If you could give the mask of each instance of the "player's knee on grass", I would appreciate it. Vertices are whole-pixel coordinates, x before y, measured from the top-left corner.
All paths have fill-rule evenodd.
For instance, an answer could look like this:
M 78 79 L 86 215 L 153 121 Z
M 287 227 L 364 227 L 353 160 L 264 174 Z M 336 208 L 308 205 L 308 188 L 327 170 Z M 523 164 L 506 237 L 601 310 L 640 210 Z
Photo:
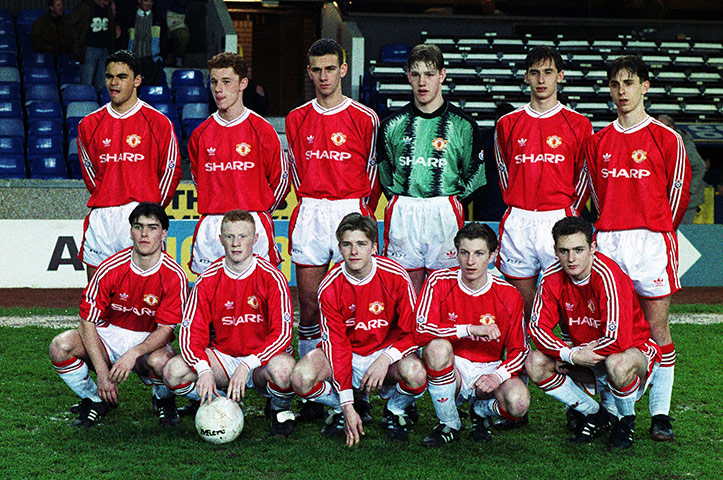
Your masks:
M 167 362 L 163 370 L 163 379 L 165 384 L 173 387 L 186 382 L 187 381 L 191 381 L 185 378 L 194 373 L 193 372 L 183 359 L 181 355 L 176 355 Z
M 291 381 L 292 372 L 296 363 L 293 357 L 285 352 L 272 357 L 266 367 L 266 368 L 270 381 L 282 388 L 288 388 Z
M 410 387 L 415 388 L 419 388 L 426 384 L 427 379 L 426 370 L 420 358 L 415 353 L 402 358 L 399 362 L 399 374 L 403 382 Z
M 453 363 L 454 355 L 451 343 L 449 341 L 442 339 L 434 339 L 427 344 L 424 348 L 423 355 L 424 363 L 430 370 L 441 370 Z
M 538 383 L 547 378 L 555 372 L 555 360 L 536 350 L 529 351 L 529 353 L 525 363 L 525 369 L 530 379 L 534 383 Z

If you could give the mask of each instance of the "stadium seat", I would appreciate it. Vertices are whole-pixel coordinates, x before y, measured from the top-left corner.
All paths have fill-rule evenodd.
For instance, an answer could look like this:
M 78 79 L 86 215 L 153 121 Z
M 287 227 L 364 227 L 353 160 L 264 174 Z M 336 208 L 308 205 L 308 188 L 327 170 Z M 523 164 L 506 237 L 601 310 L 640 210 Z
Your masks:
M 66 86 L 72 84 L 80 84 L 80 75 L 79 70 L 70 70 L 66 71 L 60 71 L 58 75 L 59 76 L 58 80 L 61 87 L 61 89 Z
M 179 69 L 172 72 L 171 87 L 174 92 L 178 87 L 187 86 L 205 87 L 203 74 L 200 70 L 188 69 Z
M 28 161 L 30 178 L 37 179 L 63 179 L 68 178 L 68 172 L 64 154 L 48 154 L 46 155 L 28 156 Z
M 70 138 L 68 145 L 68 165 L 69 169 L 70 177 L 74 179 L 82 179 L 82 166 L 80 162 L 76 138 Z
M 28 137 L 37 136 L 56 136 L 63 133 L 63 123 L 61 119 L 55 118 L 34 118 L 28 120 Z
M 159 85 L 161 86 L 146 86 L 142 85 L 139 90 L 139 97 L 146 102 L 152 105 L 156 105 L 158 103 L 169 103 L 173 102 L 171 91 L 167 86 Z
M 206 119 L 209 115 L 209 108 L 207 103 L 191 103 L 183 105 L 181 120 L 185 120 L 193 118 L 197 118 Z
M 35 50 L 30 49 L 23 52 L 21 58 L 23 69 L 30 67 L 46 67 L 55 68 L 55 61 L 53 55 L 49 53 L 35 51 Z
M 0 83 L 0 100 L 7 100 L 20 102 L 21 100 L 20 87 L 18 83 Z
M 57 86 L 53 84 L 31 84 L 26 87 L 25 96 L 25 104 L 26 106 L 33 102 L 59 102 L 60 99 Z
M 69 138 L 77 136 L 77 127 L 79 122 L 87 115 L 98 109 L 99 105 L 95 102 L 91 101 L 81 101 L 79 102 L 72 102 L 67 105 L 64 123 L 67 130 L 67 137 Z
M 14 21 L 14 17 L 12 11 L 8 9 L 2 8 L 4 9 L 0 9 L 0 21 L 6 21 L 11 23 Z
M 99 103 L 100 105 L 104 105 L 110 102 L 110 96 L 106 88 L 105 88 L 101 90 L 100 95 Z
M 155 108 L 165 115 L 172 122 L 177 138 L 180 139 L 182 135 L 182 131 L 177 109 L 173 103 L 165 102 L 160 102 L 153 105 L 154 109 Z
M 26 135 L 25 128 L 22 118 L 0 118 L 0 135 L 7 137 L 19 137 L 24 141 Z
M 0 178 L 26 178 L 26 173 L 23 140 L 19 137 L 0 137 Z
M 57 76 L 54 68 L 46 67 L 29 67 L 23 69 L 23 83 L 25 87 L 31 84 L 45 83 L 46 84 L 57 84 Z
M 17 43 L 14 36 L 10 35 L 0 35 L 0 51 L 11 52 L 17 53 L 18 48 L 17 47 Z
M 208 103 L 208 92 L 206 88 L 202 86 L 180 86 L 175 89 L 175 102 L 180 111 L 181 109 L 182 111 L 183 105 L 191 103 Z
M 26 106 L 26 111 L 29 119 L 36 118 L 56 118 L 63 119 L 63 110 L 61 104 L 58 102 L 33 102 Z
M 16 23 L 18 25 L 32 25 L 36 20 L 45 14 L 45 10 L 41 9 L 23 9 L 19 10 L 18 9 Z
M 62 136 L 53 135 L 49 136 L 43 136 L 37 135 L 35 136 L 29 136 L 27 144 L 27 154 L 28 158 L 38 156 L 59 154 L 63 154 L 63 141 Z
M 7 66 L 0 66 L 0 82 L 5 83 L 20 83 L 20 75 L 19 71 L 17 67 Z
M 205 119 L 196 118 L 192 118 L 183 121 L 183 138 L 188 139 L 191 135 L 191 134 L 199 125 L 205 121 Z
M 22 119 L 23 112 L 22 111 L 22 107 L 19 101 L 9 100 L 0 100 L 0 118 L 17 118 Z
M 407 44 L 395 43 L 390 44 L 386 44 L 381 48 L 380 61 L 383 63 L 398 63 L 405 64 L 411 51 L 411 47 Z
M 62 89 L 62 103 L 64 107 L 67 107 L 70 102 L 89 101 L 97 103 L 97 94 L 94 88 L 90 85 L 78 84 L 67 84 Z
M 0 51 L 0 66 L 5 67 L 13 67 L 18 68 L 17 54 L 13 52 L 9 51 Z

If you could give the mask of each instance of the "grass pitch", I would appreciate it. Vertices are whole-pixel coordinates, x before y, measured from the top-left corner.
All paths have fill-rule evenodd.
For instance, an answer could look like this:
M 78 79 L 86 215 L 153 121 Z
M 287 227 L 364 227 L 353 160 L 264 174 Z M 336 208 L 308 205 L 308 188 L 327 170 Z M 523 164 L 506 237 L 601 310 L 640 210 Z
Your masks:
M 723 375 L 718 367 L 723 361 L 723 324 L 708 325 L 676 325 L 672 327 L 678 353 L 672 413 L 677 440 L 670 443 L 656 443 L 648 438 L 649 417 L 646 396 L 639 404 L 634 448 L 620 453 L 608 450 L 605 436 L 591 445 L 575 446 L 567 444 L 563 406 L 531 385 L 530 425 L 512 432 L 496 432 L 491 444 L 475 444 L 465 429 L 460 442 L 443 449 L 424 448 L 420 441 L 437 424 L 428 394 L 419 400 L 420 422 L 412 429 L 408 445 L 389 442 L 377 422 L 366 427 L 366 435 L 359 446 L 353 448 L 319 436 L 320 424 L 298 424 L 290 439 L 268 438 L 268 423 L 262 413 L 263 399 L 255 392 L 248 392 L 245 408 L 245 428 L 236 442 L 216 446 L 202 441 L 195 431 L 192 418 L 184 418 L 177 428 L 160 428 L 151 410 L 150 390 L 134 377 L 120 387 L 121 405 L 89 431 L 73 427 L 68 407 L 78 400 L 57 375 L 47 356 L 48 343 L 60 330 L 36 327 L 0 327 L 0 399 L 0 478 L 87 479 L 135 479 L 176 478 L 193 479 L 235 477 L 258 479 L 410 479 L 429 478 L 452 479 L 468 478 L 521 479 L 701 479 L 722 478 L 720 461 L 723 456 L 723 422 L 721 418 Z M 377 396 L 371 398 L 376 420 L 381 414 L 384 405 Z

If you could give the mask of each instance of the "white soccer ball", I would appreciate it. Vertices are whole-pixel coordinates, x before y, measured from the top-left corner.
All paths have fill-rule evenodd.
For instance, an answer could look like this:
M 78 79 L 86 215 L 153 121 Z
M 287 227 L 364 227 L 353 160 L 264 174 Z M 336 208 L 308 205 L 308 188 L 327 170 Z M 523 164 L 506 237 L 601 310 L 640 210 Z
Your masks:
M 198 410 L 195 417 L 195 425 L 197 433 L 205 440 L 212 443 L 218 444 L 231 442 L 237 438 L 243 429 L 244 423 L 244 416 L 242 411 L 237 403 L 225 397 L 216 397 L 213 401 L 202 406 Z

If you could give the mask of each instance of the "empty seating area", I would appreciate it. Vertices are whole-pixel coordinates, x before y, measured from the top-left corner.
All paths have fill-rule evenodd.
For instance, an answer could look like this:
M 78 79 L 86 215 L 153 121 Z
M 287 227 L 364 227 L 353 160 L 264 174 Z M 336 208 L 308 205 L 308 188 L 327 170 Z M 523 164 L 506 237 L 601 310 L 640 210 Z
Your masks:
M 698 42 L 692 39 L 663 41 L 643 40 L 627 36 L 604 39 L 569 38 L 559 34 L 556 38 L 535 38 L 529 35 L 519 38 L 502 38 L 492 34 L 477 38 L 461 38 L 449 36 L 429 36 L 423 31 L 421 41 L 438 45 L 444 53 L 447 66 L 447 79 L 444 86 L 445 96 L 475 117 L 482 127 L 491 127 L 494 123 L 494 114 L 497 104 L 508 102 L 517 107 L 528 102 L 530 91 L 524 80 L 526 52 L 533 46 L 543 44 L 555 46 L 565 60 L 565 79 L 559 89 L 561 100 L 590 118 L 597 129 L 615 118 L 616 109 L 610 98 L 606 74 L 607 62 L 621 55 L 639 54 L 651 68 L 651 88 L 646 97 L 646 106 L 651 114 L 667 113 L 684 122 L 723 121 L 723 42 Z M 408 46 L 395 44 L 394 48 L 382 51 L 379 60 L 372 60 L 364 80 L 364 98 L 382 117 L 409 101 L 411 92 L 404 73 L 405 58 L 399 52 L 410 51 Z
M 0 10 L 0 178 L 20 178 L 53 179 L 82 178 L 76 143 L 79 122 L 83 117 L 110 101 L 106 90 L 99 95 L 92 86 L 80 84 L 78 61 L 67 55 L 61 55 L 56 59 L 50 54 L 35 51 L 30 45 L 30 34 L 34 21 L 43 14 L 44 10 L 19 10 L 16 17 L 8 10 Z M 179 142 L 186 139 L 197 125 L 208 116 L 210 95 L 201 70 L 175 70 L 171 75 L 171 85 L 143 86 L 139 89 L 139 97 L 165 114 L 172 121 Z

